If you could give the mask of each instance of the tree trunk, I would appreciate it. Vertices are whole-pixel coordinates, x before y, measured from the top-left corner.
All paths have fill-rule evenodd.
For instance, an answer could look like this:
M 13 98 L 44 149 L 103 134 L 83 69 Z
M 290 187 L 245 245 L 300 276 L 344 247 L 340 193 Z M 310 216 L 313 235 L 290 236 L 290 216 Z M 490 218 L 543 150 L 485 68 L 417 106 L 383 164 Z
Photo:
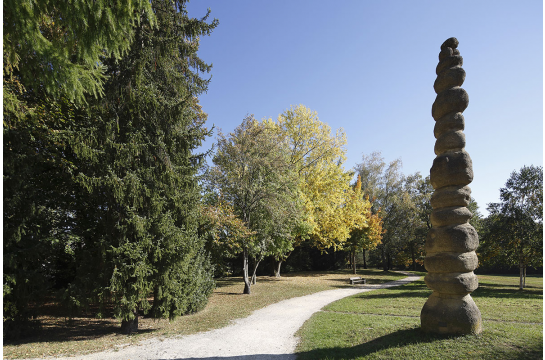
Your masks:
M 388 271 L 388 267 L 386 259 L 386 256 L 385 251 L 383 246 L 381 249 L 382 264 L 383 266 L 383 271 Z
M 131 335 L 129 334 L 138 332 L 138 313 L 136 310 L 134 313 L 135 317 L 131 320 L 123 320 L 122 319 L 120 332 L 123 334 Z
M 273 269 L 275 277 L 281 277 L 281 265 L 283 261 L 286 261 L 293 251 L 288 252 L 288 253 L 281 257 L 282 260 L 275 260 L 277 259 L 273 258 L 273 264 L 274 262 Z
M 243 294 L 250 294 L 251 292 L 251 285 L 250 280 L 248 274 L 248 249 L 244 247 L 243 256 L 243 278 L 245 285 L 244 289 Z
M 357 274 L 356 261 L 356 252 L 355 250 L 351 253 L 352 257 L 353 273 L 354 275 Z
M 281 260 L 280 260 L 276 262 L 274 271 L 275 275 L 277 278 L 281 277 L 281 265 L 283 261 Z
M 384 253 L 384 247 L 381 247 L 380 250 L 380 256 L 382 260 L 382 270 L 387 271 L 388 269 L 386 267 L 386 255 Z
M 524 274 L 523 264 L 521 262 L 519 265 L 520 280 L 519 283 L 519 290 L 523 290 L 524 284 L 523 278 Z
M 254 265 L 253 274 L 251 280 L 251 284 L 254 285 L 256 284 L 256 275 L 257 269 L 262 259 L 258 260 L 254 258 Z
M 388 253 L 386 254 L 387 258 L 387 270 L 390 270 L 391 268 L 391 258 L 390 253 Z
M 524 268 L 524 272 L 523 283 L 523 287 L 525 287 L 526 275 L 527 266 L 525 264 Z
M 366 251 L 367 250 L 363 249 L 363 268 L 366 269 L 367 269 L 366 256 Z

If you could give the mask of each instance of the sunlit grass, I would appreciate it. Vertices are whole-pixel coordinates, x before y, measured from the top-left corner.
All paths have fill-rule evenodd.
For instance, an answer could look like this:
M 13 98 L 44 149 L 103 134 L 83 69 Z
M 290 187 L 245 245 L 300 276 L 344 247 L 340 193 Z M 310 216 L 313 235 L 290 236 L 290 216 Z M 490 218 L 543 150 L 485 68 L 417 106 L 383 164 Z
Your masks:
M 472 295 L 482 314 L 484 331 L 479 335 L 443 337 L 425 334 L 420 331 L 420 311 L 431 292 L 422 280 L 399 287 L 364 293 L 340 300 L 325 307 L 322 312 L 315 314 L 298 333 L 302 342 L 298 345 L 299 359 L 505 359 L 543 359 L 543 277 L 528 277 L 527 282 L 528 288 L 522 291 L 518 290 L 518 278 L 506 276 L 479 276 L 480 286 Z
M 113 319 L 97 319 L 86 317 L 73 318 L 70 322 L 57 311 L 55 315 L 41 317 L 42 330 L 34 336 L 15 343 L 4 343 L 3 349 L 4 357 L 11 358 L 38 357 L 66 354 L 72 355 L 87 352 L 94 352 L 137 343 L 147 338 L 190 334 L 222 327 L 228 325 L 231 320 L 248 316 L 255 310 L 286 299 L 311 294 L 319 291 L 340 288 L 350 287 L 348 279 L 353 275 L 348 270 L 332 272 L 306 272 L 287 274 L 280 278 L 270 277 L 259 277 L 256 285 L 252 286 L 252 295 L 242 295 L 244 284 L 241 277 L 226 278 L 217 280 L 217 287 L 204 310 L 195 314 L 183 316 L 171 321 L 139 318 L 139 333 L 128 336 L 117 334 L 120 321 Z M 404 278 L 405 275 L 377 270 L 358 270 L 358 275 L 367 279 L 368 283 L 381 283 Z

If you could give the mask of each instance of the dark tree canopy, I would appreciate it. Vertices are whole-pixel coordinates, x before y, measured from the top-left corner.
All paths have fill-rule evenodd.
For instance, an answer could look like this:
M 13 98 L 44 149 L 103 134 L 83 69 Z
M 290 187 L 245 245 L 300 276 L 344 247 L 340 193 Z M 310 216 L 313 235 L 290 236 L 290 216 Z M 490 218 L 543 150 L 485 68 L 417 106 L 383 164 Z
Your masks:
M 204 126 L 206 115 L 200 108 L 197 97 L 207 89 L 210 80 L 201 76 L 212 68 L 197 56 L 198 37 L 210 34 L 219 22 L 206 23 L 208 15 L 199 20 L 189 18 L 183 1 L 155 1 L 151 4 L 135 2 L 126 9 L 108 10 L 95 16 L 119 16 L 118 21 L 128 21 L 126 26 L 117 27 L 122 33 L 107 35 L 108 27 L 91 42 L 96 45 L 101 36 L 109 37 L 102 50 L 91 48 L 68 58 L 75 64 L 94 51 L 100 56 L 100 71 L 107 75 L 106 82 L 102 83 L 103 97 L 95 98 L 86 87 L 78 96 L 77 87 L 64 87 L 65 93 L 47 89 L 43 84 L 59 81 L 61 74 L 45 75 L 38 71 L 35 84 L 19 74 L 13 77 L 21 86 L 16 94 L 27 110 L 4 106 L 4 334 L 15 334 L 16 325 L 27 321 L 45 296 L 54 294 L 75 311 L 89 304 L 98 305 L 99 316 L 108 316 L 107 310 L 113 307 L 114 315 L 124 321 L 128 331 L 134 330 L 139 311 L 157 317 L 171 317 L 198 310 L 205 304 L 213 286 L 210 265 L 197 229 L 199 216 L 200 189 L 197 175 L 205 154 L 196 154 L 196 150 L 209 132 Z M 96 19 L 85 19 L 84 15 L 94 6 L 106 6 L 100 0 L 75 9 L 64 21 L 76 21 L 77 10 L 81 10 L 79 21 L 93 23 Z M 32 9 L 48 14 L 67 9 L 48 1 Z M 30 22 L 45 17 L 32 14 L 13 12 Z M 34 63 L 20 60 L 19 67 L 31 71 Z M 80 40 L 76 31 L 74 43 L 83 46 L 88 40 Z M 75 102 L 80 95 L 86 97 L 85 107 Z M 15 86 L 13 80 L 4 76 L 4 86 Z M 30 3 L 10 4 L 14 9 L 25 8 Z M 122 44 L 113 41 L 125 36 L 128 43 Z

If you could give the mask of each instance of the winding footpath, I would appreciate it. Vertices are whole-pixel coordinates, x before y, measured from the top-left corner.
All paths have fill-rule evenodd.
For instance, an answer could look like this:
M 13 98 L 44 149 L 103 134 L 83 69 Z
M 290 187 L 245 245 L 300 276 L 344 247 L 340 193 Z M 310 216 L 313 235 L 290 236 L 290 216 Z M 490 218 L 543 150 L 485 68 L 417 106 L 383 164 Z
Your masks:
M 331 302 L 359 293 L 402 285 L 418 280 L 421 276 L 409 276 L 403 279 L 382 284 L 372 285 L 363 285 L 352 288 L 328 290 L 305 296 L 285 300 L 256 311 L 246 318 L 236 320 L 230 325 L 223 328 L 181 337 L 145 340 L 136 346 L 129 346 L 116 351 L 112 350 L 74 357 L 54 358 L 58 360 L 72 360 L 76 359 L 89 360 L 136 360 L 151 359 L 155 360 L 172 359 L 184 360 L 189 359 L 210 360 L 214 359 L 233 360 L 296 360 L 295 350 L 298 340 L 295 335 L 298 329 L 315 313 Z

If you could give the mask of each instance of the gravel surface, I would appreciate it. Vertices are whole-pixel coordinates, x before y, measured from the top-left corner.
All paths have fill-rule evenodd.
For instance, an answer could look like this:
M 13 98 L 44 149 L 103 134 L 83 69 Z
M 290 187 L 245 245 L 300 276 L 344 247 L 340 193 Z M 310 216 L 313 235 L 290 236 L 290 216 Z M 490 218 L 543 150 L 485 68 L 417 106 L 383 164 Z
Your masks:
M 372 285 L 357 285 L 352 288 L 331 290 L 324 291 L 309 295 L 285 300 L 256 311 L 246 318 L 234 320 L 231 325 L 223 328 L 181 337 L 174 337 L 163 339 L 156 338 L 142 341 L 140 344 L 103 352 L 71 357 L 53 358 L 59 360 L 72 360 L 76 359 L 89 360 L 135 360 L 152 359 L 156 360 L 169 359 L 191 359 L 210 360 L 215 359 L 232 360 L 236 359 L 245 360 L 296 360 L 295 350 L 298 339 L 294 336 L 297 331 L 311 315 L 333 301 L 362 292 L 402 285 L 419 279 L 421 277 L 412 275 L 403 279 L 382 284 Z

